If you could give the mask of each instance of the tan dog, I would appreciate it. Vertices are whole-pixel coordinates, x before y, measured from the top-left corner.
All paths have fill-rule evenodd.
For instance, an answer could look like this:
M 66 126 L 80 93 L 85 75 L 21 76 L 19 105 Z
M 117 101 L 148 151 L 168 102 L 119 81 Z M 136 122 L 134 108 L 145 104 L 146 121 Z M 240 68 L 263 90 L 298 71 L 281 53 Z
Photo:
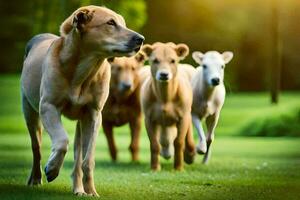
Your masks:
M 109 59 L 111 66 L 111 73 L 112 75 L 110 85 L 110 89 L 109 96 L 107 102 L 104 107 L 103 112 L 103 129 L 107 139 L 111 157 L 114 162 L 117 158 L 117 150 L 114 139 L 113 134 L 113 127 L 117 127 L 129 123 L 131 135 L 131 143 L 129 147 L 132 155 L 132 161 L 138 161 L 139 140 L 141 128 L 141 116 L 142 118 L 140 99 L 140 87 L 141 83 L 138 74 L 139 69 L 144 63 L 146 56 L 140 52 L 134 56 L 129 58 L 125 57 Z
M 211 150 L 211 143 L 213 142 L 214 138 L 215 131 L 223 104 L 225 100 L 225 87 L 223 83 L 224 77 L 224 71 L 225 65 L 231 60 L 233 56 L 233 52 L 225 52 L 221 54 L 215 51 L 210 51 L 204 54 L 200 52 L 193 52 L 193 59 L 200 65 L 192 79 L 193 95 L 192 115 L 193 123 L 197 131 L 199 138 L 199 142 L 197 148 L 197 152 L 204 155 L 203 163 L 207 163 L 209 159 Z M 207 139 L 205 136 L 203 128 L 200 120 L 205 120 L 207 127 Z
M 195 149 L 192 132 L 191 118 L 192 90 L 188 79 L 178 74 L 178 62 L 188 55 L 189 50 L 187 46 L 183 44 L 176 45 L 173 43 L 156 43 L 152 45 L 146 45 L 141 49 L 148 55 L 151 68 L 151 78 L 146 80 L 142 87 L 141 93 L 142 105 L 143 111 L 145 115 L 145 123 L 149 139 L 150 139 L 151 157 L 151 166 L 152 170 L 160 170 L 159 153 L 164 157 L 168 159 L 172 156 L 173 144 L 175 148 L 174 168 L 177 170 L 183 169 L 183 162 L 184 158 L 187 163 L 192 163 L 195 153 Z M 162 151 L 160 150 L 162 146 Z
M 33 157 L 33 165 L 28 184 L 33 185 L 41 184 L 41 174 L 40 165 L 41 155 L 40 151 L 41 141 L 41 127 L 40 120 L 50 136 L 52 143 L 52 151 L 45 168 L 45 173 L 49 182 L 53 181 L 58 175 L 68 148 L 68 137 L 61 121 L 61 115 L 78 120 L 75 139 L 74 150 L 73 190 L 75 194 L 82 195 L 86 194 L 98 196 L 94 184 L 93 172 L 95 164 L 94 155 L 96 138 L 101 120 L 101 112 L 108 96 L 110 76 L 110 67 L 106 57 L 130 55 L 136 52 L 142 44 L 144 37 L 126 28 L 124 20 L 121 16 L 106 8 L 94 6 L 81 7 L 64 21 L 60 29 L 61 37 L 50 34 L 42 34 L 34 37 L 27 45 L 21 80 L 22 86 L 22 99 L 24 115 L 31 138 Z

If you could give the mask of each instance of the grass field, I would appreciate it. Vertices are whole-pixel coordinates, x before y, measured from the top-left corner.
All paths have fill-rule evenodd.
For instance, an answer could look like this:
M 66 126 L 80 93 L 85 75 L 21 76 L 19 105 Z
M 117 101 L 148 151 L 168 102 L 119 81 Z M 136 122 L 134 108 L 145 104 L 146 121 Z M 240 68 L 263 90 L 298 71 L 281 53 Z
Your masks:
M 213 154 L 211 162 L 206 166 L 201 165 L 201 156 L 197 156 L 195 164 L 185 166 L 185 172 L 175 172 L 172 168 L 172 161 L 166 161 L 162 159 L 162 171 L 157 173 L 149 172 L 149 143 L 144 129 L 142 133 L 141 146 L 140 164 L 130 163 L 130 155 L 127 149 L 129 142 L 128 127 L 123 127 L 116 130 L 116 139 L 119 150 L 119 161 L 111 164 L 105 139 L 101 130 L 97 142 L 96 165 L 95 175 L 96 187 L 102 199 L 228 199 L 300 199 L 300 139 L 283 137 L 279 138 L 266 138 L 244 137 L 239 136 L 239 130 L 250 121 L 270 113 L 278 114 L 299 105 L 300 93 L 286 93 L 282 95 L 280 106 L 270 106 L 267 94 L 246 94 L 229 94 L 223 112 L 213 148 Z M 0 199 L 78 199 L 71 192 L 71 181 L 70 176 L 73 163 L 72 143 L 74 128 L 74 122 L 63 120 L 70 134 L 71 145 L 65 160 L 64 166 L 58 178 L 52 183 L 48 184 L 43 176 L 44 183 L 42 187 L 29 188 L 25 185 L 31 166 L 32 154 L 31 156 L 30 141 L 24 123 L 20 108 L 19 85 L 18 76 L 0 76 L 0 193 Z M 50 153 L 50 143 L 48 134 L 44 132 L 43 143 L 43 168 Z

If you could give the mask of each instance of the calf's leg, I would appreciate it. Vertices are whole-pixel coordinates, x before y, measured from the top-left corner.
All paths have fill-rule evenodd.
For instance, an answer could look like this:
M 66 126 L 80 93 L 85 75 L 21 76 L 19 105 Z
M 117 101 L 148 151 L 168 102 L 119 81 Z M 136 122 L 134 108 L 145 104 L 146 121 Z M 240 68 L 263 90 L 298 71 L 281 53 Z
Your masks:
M 199 138 L 199 142 L 197 146 L 197 152 L 200 154 L 205 154 L 207 151 L 207 146 L 205 134 L 202 126 L 201 120 L 195 115 L 193 115 L 192 118 L 193 123 L 195 127 Z
M 116 161 L 117 159 L 117 150 L 113 134 L 113 128 L 111 124 L 107 123 L 102 123 L 103 127 L 103 130 L 106 137 L 109 149 L 110 154 L 112 161 Z
M 150 122 L 146 116 L 145 120 L 145 124 L 147 131 L 148 136 L 150 141 L 151 159 L 151 169 L 154 171 L 159 171 L 161 168 L 159 160 L 160 147 L 158 135 L 158 128 L 156 124 Z
M 207 151 L 204 156 L 203 161 L 204 164 L 207 164 L 210 158 L 211 154 L 211 145 L 214 140 L 215 129 L 217 124 L 219 115 L 217 114 L 213 114 L 215 115 L 208 116 L 206 119 L 207 131 L 208 129 L 207 138 Z
M 141 127 L 141 115 L 139 115 L 139 116 L 132 120 L 131 119 L 129 126 L 130 124 L 131 139 L 131 143 L 129 147 L 129 149 L 131 152 L 132 157 L 132 161 L 138 161 L 139 159 L 139 154 L 138 156 L 139 148 L 139 142 Z

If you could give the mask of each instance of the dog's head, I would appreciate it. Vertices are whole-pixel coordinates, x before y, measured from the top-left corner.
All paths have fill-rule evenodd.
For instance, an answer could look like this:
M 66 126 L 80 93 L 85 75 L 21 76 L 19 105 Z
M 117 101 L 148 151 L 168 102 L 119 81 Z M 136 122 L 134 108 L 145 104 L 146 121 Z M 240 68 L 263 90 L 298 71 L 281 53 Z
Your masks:
M 195 61 L 196 62 L 202 67 L 204 80 L 207 85 L 213 87 L 217 86 L 223 83 L 224 77 L 224 72 L 225 64 L 229 63 L 233 57 L 233 53 L 228 51 L 221 54 L 219 52 L 215 51 L 210 51 L 204 54 L 200 52 L 196 51 L 197 52 L 193 52 L 192 56 Z
M 85 6 L 87 7 L 82 7 L 77 10 L 68 18 L 64 21 L 60 28 L 60 32 L 63 37 L 69 34 L 75 34 L 80 38 L 81 46 L 81 50 L 86 52 L 98 54 L 105 57 L 120 56 L 129 56 L 135 54 L 140 48 L 144 40 L 143 36 L 127 28 L 124 20 L 122 16 L 116 13 L 109 9 L 103 7 L 93 6 Z
M 145 45 L 142 47 L 142 51 L 149 57 L 149 63 L 151 66 L 151 71 L 152 77 L 158 81 L 163 82 L 167 82 L 177 75 L 177 66 L 180 60 L 184 59 L 188 54 L 189 50 L 188 46 L 184 44 L 164 43 L 157 42 L 152 45 Z
M 138 52 L 135 56 L 129 57 L 120 57 L 112 58 L 108 59 L 111 65 L 111 88 L 123 94 L 123 95 L 128 94 L 128 95 L 132 93 L 137 87 L 139 83 L 139 76 L 138 72 L 140 68 L 141 67 L 142 67 L 146 58 L 145 54 L 141 52 Z

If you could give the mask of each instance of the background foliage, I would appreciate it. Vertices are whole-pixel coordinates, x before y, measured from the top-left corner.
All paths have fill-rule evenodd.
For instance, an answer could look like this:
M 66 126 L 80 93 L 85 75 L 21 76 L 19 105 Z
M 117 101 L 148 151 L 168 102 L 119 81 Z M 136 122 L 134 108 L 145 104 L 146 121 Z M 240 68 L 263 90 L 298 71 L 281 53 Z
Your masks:
M 104 5 L 118 12 L 124 16 L 129 27 L 144 34 L 148 44 L 157 41 L 173 41 L 177 43 L 182 42 L 188 44 L 192 51 L 197 50 L 206 51 L 214 49 L 221 51 L 229 50 L 234 51 L 235 57 L 226 70 L 226 83 L 229 89 L 235 91 L 260 91 L 269 89 L 269 75 L 272 68 L 272 61 L 271 52 L 272 44 L 270 40 L 272 23 L 271 6 L 272 0 L 247 0 L 243 1 L 235 0 L 158 0 L 48 0 L 42 1 L 36 0 L 0 1 L 0 22 L 1 26 L 0 39 L 0 73 L 21 72 L 25 44 L 34 34 L 46 32 L 58 33 L 59 26 L 64 19 L 80 6 L 92 4 L 99 5 Z M 282 89 L 289 90 L 295 90 L 300 89 L 300 59 L 299 55 L 300 43 L 299 37 L 300 29 L 298 22 L 300 15 L 300 1 L 296 0 L 279 1 L 279 19 L 280 39 L 282 43 Z M 195 65 L 190 55 L 185 61 Z

